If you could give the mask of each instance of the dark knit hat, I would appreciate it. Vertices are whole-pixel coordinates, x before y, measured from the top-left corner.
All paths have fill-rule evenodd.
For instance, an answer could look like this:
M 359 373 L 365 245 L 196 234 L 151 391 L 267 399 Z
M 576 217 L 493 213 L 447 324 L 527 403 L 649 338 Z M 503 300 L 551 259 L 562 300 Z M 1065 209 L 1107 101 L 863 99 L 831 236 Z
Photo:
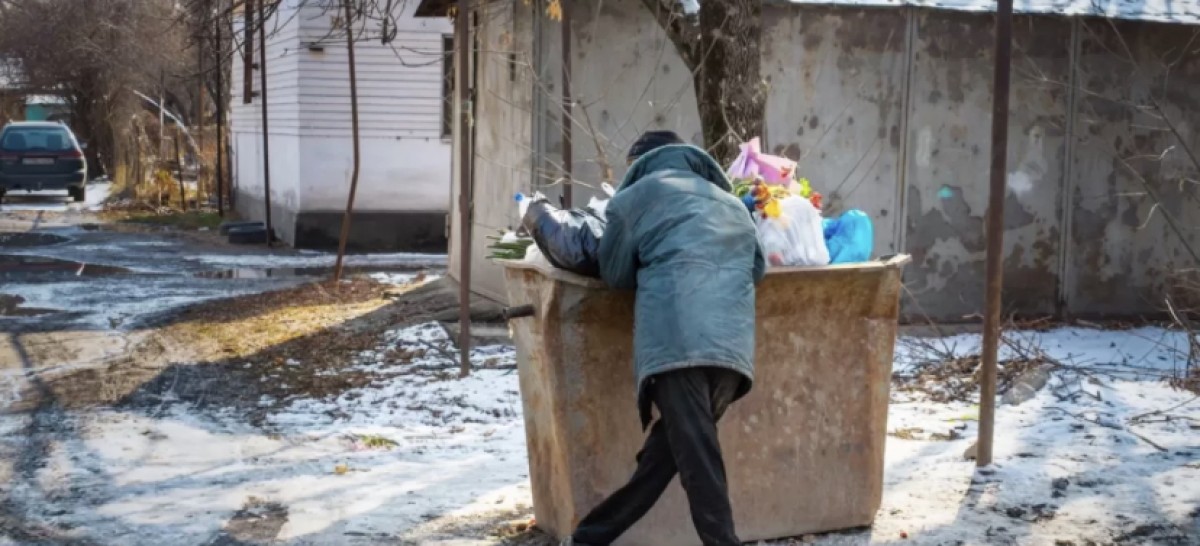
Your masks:
M 651 151 L 660 147 L 669 145 L 686 144 L 674 131 L 647 131 L 641 135 L 638 139 L 631 147 L 627 155 L 627 161 L 633 161 Z

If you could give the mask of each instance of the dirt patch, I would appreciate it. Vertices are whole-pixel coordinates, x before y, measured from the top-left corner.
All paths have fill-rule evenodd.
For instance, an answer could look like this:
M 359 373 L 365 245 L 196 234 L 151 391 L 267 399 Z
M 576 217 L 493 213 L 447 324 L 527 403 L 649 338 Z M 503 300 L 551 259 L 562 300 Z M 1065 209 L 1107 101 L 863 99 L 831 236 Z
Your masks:
M 277 503 L 265 501 L 251 496 L 226 524 L 216 539 L 207 546 L 244 546 L 258 544 L 270 544 L 274 542 L 279 532 L 288 520 L 288 512 L 287 508 Z
M 140 332 L 144 336 L 119 358 L 98 367 L 66 373 L 45 381 L 57 402 L 66 407 L 113 404 L 135 408 L 160 408 L 167 404 L 186 403 L 196 407 L 238 411 L 260 425 L 269 410 L 296 397 L 325 397 L 368 385 L 374 376 L 348 369 L 358 353 L 376 348 L 383 331 L 428 321 L 457 307 L 456 290 L 444 280 L 398 287 L 361 277 L 346 281 L 313 283 L 282 291 L 204 303 L 167 316 Z M 274 404 L 261 404 L 264 399 L 274 400 Z
M 447 517 L 433 518 L 401 537 L 400 544 L 415 546 L 443 540 L 463 539 L 463 537 L 488 538 L 494 540 L 496 544 L 506 546 L 557 546 L 559 542 L 538 528 L 532 514 L 532 509 L 519 505 L 515 510 L 499 510 L 489 514 L 481 514 L 468 517 Z
M 949 402 L 971 402 L 978 393 L 981 369 L 981 359 L 978 354 L 962 357 L 946 357 L 939 359 L 933 359 L 916 364 L 909 373 L 896 373 L 893 383 L 896 389 L 903 392 L 924 394 L 930 401 L 942 403 Z M 1049 363 L 1037 358 L 1013 359 L 1000 361 L 998 367 L 997 388 L 1000 393 L 1007 392 L 1017 378 L 1029 370 Z
M 101 213 L 101 217 L 110 222 L 165 227 L 181 230 L 216 230 L 224 219 L 213 210 L 201 211 L 171 211 L 164 213 L 140 210 L 118 210 L 111 206 Z
M 1155 523 L 1138 525 L 1133 529 L 1114 538 L 1116 544 L 1146 544 L 1177 545 L 1181 546 L 1195 544 L 1197 536 L 1177 526 L 1168 524 Z

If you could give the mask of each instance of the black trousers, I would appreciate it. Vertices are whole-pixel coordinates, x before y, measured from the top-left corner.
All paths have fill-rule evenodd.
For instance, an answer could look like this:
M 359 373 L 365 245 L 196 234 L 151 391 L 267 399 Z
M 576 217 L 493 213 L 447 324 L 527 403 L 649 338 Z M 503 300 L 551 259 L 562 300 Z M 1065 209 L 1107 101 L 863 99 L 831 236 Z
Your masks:
M 660 413 L 637 457 L 638 466 L 630 481 L 595 508 L 582 520 L 573 535 L 575 543 L 597 546 L 609 545 L 648 512 L 677 473 L 688 498 L 693 523 L 704 546 L 735 546 L 741 544 L 736 535 L 728 494 L 725 469 L 718 438 L 716 424 L 735 397 L 743 379 L 737 372 L 719 368 L 698 367 L 665 372 L 652 378 L 647 386 L 648 394 Z

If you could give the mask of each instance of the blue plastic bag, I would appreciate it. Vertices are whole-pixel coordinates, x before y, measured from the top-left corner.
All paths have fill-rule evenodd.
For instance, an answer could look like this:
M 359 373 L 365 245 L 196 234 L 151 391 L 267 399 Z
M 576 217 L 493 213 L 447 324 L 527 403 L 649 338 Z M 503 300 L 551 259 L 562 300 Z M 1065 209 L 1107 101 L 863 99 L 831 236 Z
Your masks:
M 870 260 L 873 250 L 873 226 L 870 217 L 862 211 L 857 209 L 852 209 L 835 218 L 827 218 L 823 219 L 824 236 L 829 253 L 831 264 L 863 262 Z

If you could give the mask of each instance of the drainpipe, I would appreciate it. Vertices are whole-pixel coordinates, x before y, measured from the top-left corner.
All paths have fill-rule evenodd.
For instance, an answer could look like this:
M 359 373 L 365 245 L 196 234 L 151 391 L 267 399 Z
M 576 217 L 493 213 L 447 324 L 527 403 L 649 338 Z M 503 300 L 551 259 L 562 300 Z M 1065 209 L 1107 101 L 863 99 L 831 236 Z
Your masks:
M 252 104 L 253 97 L 254 61 L 254 0 L 245 0 L 243 11 L 244 34 L 243 47 L 244 54 L 243 61 L 243 104 Z
M 562 111 L 561 115 L 562 127 L 562 159 L 564 174 L 564 184 L 562 192 L 564 208 L 569 208 L 573 205 L 573 139 L 572 128 L 573 120 L 572 116 L 573 110 L 570 81 L 571 77 L 571 41 L 569 1 L 564 0 L 560 3 L 562 7 L 561 31 L 562 69 Z
M 266 22 L 264 6 L 268 0 L 259 0 L 258 4 L 259 46 L 259 64 L 261 87 L 260 95 L 262 100 L 261 104 L 262 124 L 263 155 L 264 197 L 266 237 L 266 245 L 271 248 L 273 240 L 273 231 L 271 215 L 271 200 L 270 179 L 268 93 L 268 82 L 266 56 Z
M 470 74 L 469 69 L 471 47 L 469 15 L 469 0 L 459 0 L 455 29 L 457 72 L 456 82 L 459 108 L 459 157 L 460 189 L 459 198 L 460 230 L 459 234 L 460 246 L 460 308 L 459 313 L 460 335 L 460 377 L 469 376 L 471 368 L 470 355 L 471 349 L 470 322 L 472 219 L 472 192 L 473 184 L 472 161 L 473 150 L 469 147 L 471 126 L 471 95 L 468 87 Z

